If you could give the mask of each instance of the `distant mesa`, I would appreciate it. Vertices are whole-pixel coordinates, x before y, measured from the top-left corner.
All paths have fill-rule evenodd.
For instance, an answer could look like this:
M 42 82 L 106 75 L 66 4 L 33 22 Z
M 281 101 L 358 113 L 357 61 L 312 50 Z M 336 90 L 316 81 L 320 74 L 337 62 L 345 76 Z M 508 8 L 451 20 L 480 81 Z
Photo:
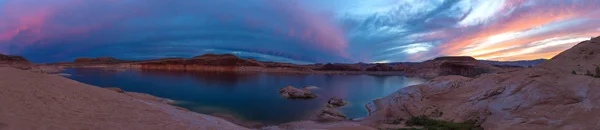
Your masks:
M 170 68 L 175 68 L 179 67 L 180 69 L 184 69 L 185 67 L 202 66 L 226 66 L 230 67 L 243 66 L 266 66 L 258 61 L 243 59 L 231 54 L 224 54 L 220 55 L 214 54 L 204 54 L 206 55 L 197 56 L 190 59 L 174 58 L 165 59 L 159 60 L 144 61 L 136 64 L 142 65 L 142 68 L 159 68 L 163 67 Z
M 360 69 L 360 65 L 344 64 L 333 64 L 329 63 L 320 67 L 315 69 L 315 70 L 328 71 L 363 71 Z
M 366 71 L 393 71 L 397 70 L 395 68 L 383 63 L 377 63 L 373 66 L 369 67 L 364 70 Z
M 502 69 L 485 63 L 480 62 L 473 57 L 463 56 L 447 56 L 443 57 L 439 57 L 432 60 L 426 61 L 406 68 L 405 73 L 406 75 L 419 77 L 432 78 L 440 76 L 453 75 L 458 75 L 468 77 L 474 77 L 478 75 L 486 73 L 490 73 Z
M 123 60 L 119 60 L 112 57 L 100 57 L 98 58 L 78 58 L 74 60 L 74 63 L 87 63 L 104 64 L 119 63 L 126 62 Z

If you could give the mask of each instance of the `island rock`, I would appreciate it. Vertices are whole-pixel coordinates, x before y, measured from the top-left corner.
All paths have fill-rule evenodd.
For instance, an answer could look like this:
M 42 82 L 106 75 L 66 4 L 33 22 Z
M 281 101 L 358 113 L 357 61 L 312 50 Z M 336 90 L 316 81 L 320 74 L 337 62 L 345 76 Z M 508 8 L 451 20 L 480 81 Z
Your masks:
M 286 87 L 279 90 L 279 91 L 282 97 L 295 99 L 296 98 L 307 99 L 316 98 L 317 96 L 317 95 L 313 93 L 309 90 L 303 89 L 299 89 L 292 86 L 288 86 Z

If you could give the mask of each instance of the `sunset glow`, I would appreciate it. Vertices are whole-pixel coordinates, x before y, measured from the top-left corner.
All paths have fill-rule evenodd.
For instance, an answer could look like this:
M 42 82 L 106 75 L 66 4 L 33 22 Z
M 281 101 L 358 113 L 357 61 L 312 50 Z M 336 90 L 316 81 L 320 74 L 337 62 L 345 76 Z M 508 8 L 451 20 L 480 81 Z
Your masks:
M 600 35 L 600 2 L 593 0 L 439 0 L 432 1 L 412 0 L 372 0 L 368 1 L 358 0 L 248 0 L 243 2 L 231 0 L 216 1 L 198 0 L 182 0 L 168 3 L 160 0 L 132 0 L 126 1 L 110 0 L 77 1 L 69 0 L 0 0 L 0 53 L 22 55 L 36 62 L 46 62 L 69 61 L 79 56 L 97 57 L 102 56 L 111 56 L 124 59 L 143 59 L 167 57 L 191 57 L 207 53 L 234 53 L 242 57 L 300 63 L 339 62 L 421 61 L 444 55 L 468 55 L 479 59 L 500 60 L 526 60 L 551 57 L 581 41 Z

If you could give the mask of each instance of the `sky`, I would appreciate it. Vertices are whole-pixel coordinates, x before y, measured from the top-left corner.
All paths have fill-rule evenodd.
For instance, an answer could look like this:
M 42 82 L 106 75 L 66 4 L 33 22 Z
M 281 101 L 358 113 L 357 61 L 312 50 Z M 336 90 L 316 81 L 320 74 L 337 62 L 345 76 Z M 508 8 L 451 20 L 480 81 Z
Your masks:
M 0 0 L 0 53 L 23 56 L 34 62 L 43 63 L 71 61 L 78 57 L 98 57 L 109 56 L 121 59 L 136 60 L 178 57 L 187 58 L 209 53 L 222 54 L 226 53 L 259 60 L 298 63 L 318 63 L 341 62 L 345 63 L 368 62 L 412 62 L 428 60 L 440 56 L 471 56 L 480 59 L 508 61 L 550 58 L 580 42 L 600 35 L 600 0 L 170 0 Z

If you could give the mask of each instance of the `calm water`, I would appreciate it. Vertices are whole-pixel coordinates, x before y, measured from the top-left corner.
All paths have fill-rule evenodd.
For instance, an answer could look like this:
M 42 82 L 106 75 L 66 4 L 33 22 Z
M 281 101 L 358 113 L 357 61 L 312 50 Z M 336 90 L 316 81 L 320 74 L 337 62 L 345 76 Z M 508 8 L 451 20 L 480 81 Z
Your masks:
M 306 119 L 313 113 L 323 107 L 329 98 L 335 96 L 340 97 L 348 101 L 349 105 L 340 109 L 351 118 L 363 117 L 368 115 L 365 104 L 377 98 L 385 96 L 407 86 L 425 82 L 425 80 L 400 76 L 379 76 L 359 75 L 289 74 L 252 73 L 218 72 L 180 72 L 158 71 L 141 71 L 107 72 L 97 69 L 68 69 L 65 73 L 72 74 L 71 79 L 101 87 L 117 87 L 127 91 L 146 93 L 175 100 L 181 103 L 176 105 L 201 113 L 210 114 L 220 113 L 233 115 L 242 119 L 270 124 L 275 124 Z M 280 97 L 278 90 L 289 85 L 299 87 L 311 85 L 322 88 L 312 91 L 320 96 L 310 100 L 290 100 Z

